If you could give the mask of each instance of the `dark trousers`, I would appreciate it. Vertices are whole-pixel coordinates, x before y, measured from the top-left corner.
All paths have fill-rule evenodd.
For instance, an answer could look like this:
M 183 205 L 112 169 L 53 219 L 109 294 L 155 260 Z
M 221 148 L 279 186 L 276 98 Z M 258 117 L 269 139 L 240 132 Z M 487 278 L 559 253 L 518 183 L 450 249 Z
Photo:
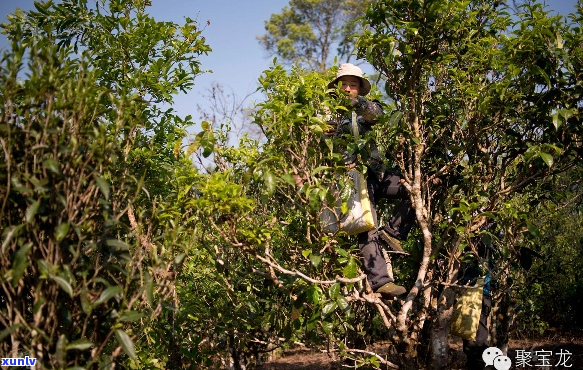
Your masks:
M 467 357 L 466 364 L 466 370 L 482 370 L 485 368 L 485 364 L 482 355 L 485 349 L 489 348 L 488 337 L 489 332 L 488 327 L 488 319 L 492 305 L 492 300 L 491 296 L 487 294 L 483 294 L 482 303 L 482 309 L 478 328 L 475 341 L 463 339 L 463 350 Z
M 401 176 L 397 173 L 387 173 L 381 181 L 374 175 L 370 174 L 367 179 L 368 190 L 371 203 L 373 216 L 376 222 L 377 218 L 376 209 L 376 203 L 382 199 L 397 199 L 401 201 L 390 220 L 384 227 L 391 235 L 404 241 L 415 222 L 415 211 L 413 209 L 406 190 L 400 182 Z M 387 264 L 383 256 L 382 249 L 386 244 L 380 237 L 376 228 L 369 231 L 358 234 L 358 244 L 360 249 L 363 262 L 363 267 L 370 285 L 374 291 L 383 285 L 394 280 L 388 275 L 387 268 Z

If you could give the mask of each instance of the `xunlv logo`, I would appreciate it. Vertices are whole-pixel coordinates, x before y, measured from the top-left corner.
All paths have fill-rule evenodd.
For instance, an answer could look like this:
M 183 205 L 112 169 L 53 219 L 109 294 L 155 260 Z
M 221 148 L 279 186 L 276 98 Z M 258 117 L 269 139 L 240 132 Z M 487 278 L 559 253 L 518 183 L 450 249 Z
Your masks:
M 30 358 L 27 356 L 24 358 L 2 358 L 1 360 L 1 364 L 0 366 L 35 366 L 36 362 L 36 358 Z

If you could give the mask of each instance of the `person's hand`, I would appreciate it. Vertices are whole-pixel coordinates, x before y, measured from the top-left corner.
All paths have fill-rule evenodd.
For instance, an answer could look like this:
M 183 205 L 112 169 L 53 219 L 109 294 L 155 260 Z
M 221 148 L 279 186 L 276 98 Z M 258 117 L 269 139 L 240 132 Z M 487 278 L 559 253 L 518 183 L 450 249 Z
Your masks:
M 337 122 L 333 121 L 328 121 L 326 125 L 331 126 L 325 130 L 324 133 L 327 136 L 332 136 L 336 133 L 337 127 Z

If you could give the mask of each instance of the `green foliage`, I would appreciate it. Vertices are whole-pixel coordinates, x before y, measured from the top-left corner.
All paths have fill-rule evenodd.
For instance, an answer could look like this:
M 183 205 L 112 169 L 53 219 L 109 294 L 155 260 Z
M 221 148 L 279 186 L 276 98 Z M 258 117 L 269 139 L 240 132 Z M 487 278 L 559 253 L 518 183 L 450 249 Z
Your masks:
M 91 54 L 91 63 L 97 72 L 100 84 L 115 91 L 121 95 L 129 95 L 135 93 L 147 101 L 172 103 L 172 96 L 179 91 L 185 91 L 193 86 L 195 77 L 201 73 L 198 56 L 208 53 L 210 49 L 201 36 L 202 30 L 194 20 L 186 17 L 184 25 L 157 21 L 146 12 L 150 1 L 132 0 L 96 1 L 92 2 L 71 0 L 58 3 L 51 1 L 35 4 L 36 10 L 25 14 L 20 12 L 9 17 L 11 22 L 4 27 L 10 40 L 22 40 L 25 45 L 34 43 L 38 37 L 51 37 L 61 47 L 72 46 L 74 52 L 87 52 Z
M 373 132 L 395 168 L 401 169 L 417 211 L 419 228 L 404 245 L 411 255 L 394 261 L 396 279 L 411 289 L 406 299 L 387 303 L 368 293 L 352 237 L 323 232 L 319 220 L 323 206 L 346 200 L 346 169 L 341 153 L 356 154 L 358 168 L 365 170 L 367 139 L 325 136 L 330 117 L 350 111 L 340 93 L 326 89 L 336 70 L 325 70 L 326 56 L 314 72 L 274 65 L 258 79 L 266 99 L 255 107 L 252 119 L 265 137 L 259 142 L 244 136 L 236 147 L 229 142 L 229 127 L 206 122 L 183 153 L 182 141 L 192 118 L 180 118 L 157 103 L 172 103 L 172 94 L 188 89 L 201 71 L 198 56 L 209 51 L 195 22 L 187 18 L 184 26 L 154 20 L 146 13 L 147 1 L 114 0 L 92 3 L 70 0 L 37 4 L 34 12 L 14 14 L 4 27 L 11 41 L 11 52 L 3 55 L 0 67 L 0 144 L 5 156 L 0 165 L 0 220 L 2 227 L 0 254 L 0 346 L 3 353 L 34 356 L 47 368 L 124 366 L 132 369 L 207 368 L 250 363 L 262 353 L 298 341 L 320 349 L 333 349 L 363 365 L 381 367 L 388 357 L 361 357 L 355 349 L 383 337 L 405 356 L 389 360 L 415 367 L 447 367 L 421 351 L 445 326 L 442 299 L 456 279 L 459 261 L 476 261 L 479 241 L 497 246 L 495 269 L 483 262 L 478 266 L 495 277 L 497 308 L 502 315 L 506 292 L 515 288 L 521 329 L 543 328 L 565 322 L 579 324 L 580 215 L 581 103 L 581 8 L 568 25 L 560 17 L 550 17 L 537 2 L 519 6 L 517 15 L 496 1 L 375 1 L 368 10 L 358 51 L 381 72 L 391 104 Z M 280 40 L 285 59 L 302 64 L 314 61 L 317 22 L 337 21 L 365 3 L 307 2 L 294 1 L 281 14 L 272 16 L 264 42 L 273 50 Z M 215 163 L 200 174 L 187 156 L 196 152 Z M 330 44 L 343 39 L 357 28 L 349 22 L 344 32 L 334 27 Z M 519 264 L 530 256 L 532 268 L 526 273 Z M 546 312 L 540 303 L 557 296 Z M 312 10 L 324 7 L 316 23 Z
M 149 102 L 171 102 L 171 95 L 192 85 L 192 79 L 200 72 L 197 56 L 209 50 L 191 19 L 182 27 L 169 23 L 157 23 L 145 13 L 146 3 L 138 1 L 100 2 L 89 8 L 85 1 L 65 1 L 56 5 L 51 2 L 36 4 L 36 11 L 16 14 L 3 26 L 11 41 L 11 50 L 2 56 L 0 78 L 2 82 L 0 136 L 4 157 L 0 179 L 2 237 L 0 318 L 3 324 L 1 347 L 4 354 L 37 357 L 40 366 L 51 368 L 108 367 L 115 363 L 124 363 L 120 356 L 143 360 L 144 364 L 164 363 L 175 349 L 165 340 L 156 351 L 144 350 L 143 344 L 168 337 L 164 329 L 170 306 L 175 304 L 173 279 L 184 255 L 184 229 L 175 222 L 182 213 L 178 196 L 187 193 L 180 176 L 193 178 L 193 170 L 178 148 L 190 119 L 183 120 Z
M 533 184 L 544 184 L 556 174 L 567 170 L 580 161 L 581 97 L 577 81 L 579 73 L 580 26 L 549 15 L 540 4 L 530 2 L 512 9 L 497 1 L 375 1 L 367 12 L 366 20 L 369 27 L 358 41 L 359 55 L 366 58 L 386 80 L 386 92 L 403 116 L 394 114 L 382 130 L 389 139 L 383 143 L 404 175 L 413 202 L 418 209 L 417 218 L 423 237 L 423 254 L 416 278 L 429 283 L 436 278 L 448 283 L 455 283 L 459 259 L 477 258 L 479 240 L 485 238 L 500 250 L 493 274 L 500 292 L 506 292 L 505 282 L 518 273 L 511 263 L 519 258 L 521 242 L 537 236 L 529 215 L 540 188 Z M 405 319 L 416 308 L 404 304 L 400 319 L 402 339 L 408 336 L 420 314 L 413 314 L 411 320 Z M 446 275 L 432 260 L 440 260 L 448 266 Z M 419 302 L 432 311 L 440 308 L 430 307 L 419 291 Z M 437 315 L 434 331 L 444 327 Z M 430 291 L 438 297 L 442 289 Z M 496 299 L 504 300 L 504 294 L 497 294 Z M 415 354 L 415 347 L 407 350 Z M 522 229 L 530 230 L 525 236 Z M 431 344 L 439 348 L 438 341 Z
M 451 212 L 468 222 L 481 210 L 494 210 L 505 195 L 524 190 L 527 184 L 553 171 L 560 171 L 572 164 L 579 149 L 577 138 L 581 118 L 577 115 L 577 98 L 573 99 L 573 90 L 577 88 L 575 67 L 568 55 L 577 51 L 577 44 L 567 44 L 561 35 L 570 38 L 576 35 L 559 17 L 549 17 L 538 4 L 520 6 L 520 17 L 511 18 L 498 2 L 388 2 L 378 1 L 367 13 L 371 28 L 359 41 L 360 52 L 370 60 L 387 79 L 387 92 L 406 116 L 385 129 L 394 135 L 403 137 L 410 146 L 422 156 L 417 158 L 421 172 L 403 154 L 405 148 L 396 141 L 386 144 L 399 165 L 413 182 L 416 175 L 432 180 L 437 176 L 455 177 L 456 182 L 437 190 L 432 197 L 436 213 Z
M 564 331 L 575 333 L 583 329 L 581 318 L 581 295 L 582 285 L 578 272 L 581 268 L 582 237 L 580 227 L 582 221 L 581 204 L 581 170 L 580 166 L 555 179 L 548 189 L 540 189 L 540 194 L 531 217 L 532 226 L 527 234 L 531 234 L 522 245 L 537 253 L 521 253 L 520 264 L 526 267 L 517 278 L 516 287 L 517 294 L 516 321 L 518 332 L 525 335 L 533 331 L 540 332 L 550 327 Z
M 264 49 L 272 55 L 278 56 L 286 63 L 309 68 L 323 72 L 327 69 L 333 55 L 333 47 L 337 46 L 337 54 L 342 60 L 350 57 L 354 48 L 354 43 L 353 39 L 358 27 L 356 20 L 364 11 L 370 1 L 356 0 L 345 1 L 335 0 L 291 0 L 288 6 L 284 7 L 280 13 L 272 14 L 269 20 L 265 22 L 266 34 L 258 38 Z
M 184 92 L 193 86 L 195 77 L 202 73 L 198 56 L 209 53 L 210 49 L 201 36 L 202 30 L 194 20 L 186 18 L 184 25 L 157 21 L 145 12 L 149 2 L 124 0 L 107 2 L 66 1 L 56 4 L 52 1 L 35 4 L 36 9 L 26 14 L 20 13 L 10 16 L 11 22 L 3 26 L 10 40 L 21 41 L 26 45 L 34 43 L 38 38 L 47 37 L 52 39 L 62 48 L 73 47 L 72 52 L 90 55 L 88 62 L 95 72 L 99 85 L 111 90 L 118 96 L 134 96 L 142 100 L 141 109 L 135 112 L 145 124 L 135 134 L 140 142 L 132 151 L 132 166 L 137 169 L 140 177 L 145 177 L 146 187 L 151 195 L 169 196 L 164 179 L 171 175 L 178 162 L 181 142 L 186 132 L 185 128 L 193 123 L 190 116 L 182 119 L 174 114 L 172 109 L 162 110 L 157 103 L 172 103 L 173 95 L 180 91 Z
M 113 181 L 118 163 L 126 160 L 122 149 L 133 142 L 124 133 L 129 127 L 133 101 L 118 99 L 96 84 L 96 76 L 83 61 L 65 60 L 66 54 L 46 41 L 38 43 L 30 49 L 30 73 L 26 81 L 19 82 L 14 79 L 21 67 L 5 56 L 1 76 L 6 85 L 20 88 L 5 89 L 2 98 L 2 146 L 6 155 L 5 171 L 2 176 L 3 207 L 1 217 L 4 231 L 2 252 L 3 278 L 2 320 L 16 326 L 7 333 L 12 343 L 21 342 L 23 347 L 10 348 L 8 341 L 3 343 L 3 352 L 27 353 L 54 367 L 74 364 L 85 365 L 98 361 L 98 357 L 89 355 L 91 347 L 99 348 L 98 354 L 114 352 L 115 344 L 109 339 L 114 332 L 128 355 L 134 356 L 131 343 L 116 316 L 136 308 L 130 303 L 140 291 L 133 283 L 130 261 L 139 250 L 128 235 L 130 229 L 121 221 L 120 202 L 127 203 L 140 188 L 139 183 L 129 178 L 121 184 Z M 101 121 L 115 108 L 127 115 L 116 121 Z M 92 321 L 94 316 L 103 318 L 101 322 Z M 104 266 L 94 265 L 99 260 Z
M 322 134 L 329 128 L 327 122 L 333 112 L 345 112 L 344 100 L 335 98 L 326 88 L 335 71 L 322 74 L 293 69 L 290 73 L 277 64 L 262 75 L 260 79 L 261 88 L 268 98 L 257 106 L 253 119 L 267 138 L 262 144 L 243 137 L 237 148 L 228 143 L 228 133 L 205 126 L 197 136 L 192 149 L 204 150 L 204 138 L 212 136 L 216 171 L 198 179 L 199 197 L 188 202 L 190 210 L 196 215 L 196 244 L 203 248 L 190 263 L 181 300 L 190 306 L 187 310 L 196 322 L 184 319 L 184 325 L 198 338 L 213 338 L 208 344 L 196 345 L 198 353 L 220 353 L 226 349 L 211 343 L 222 343 L 241 355 L 251 356 L 254 351 L 276 348 L 281 345 L 279 338 L 285 338 L 288 343 L 296 340 L 322 347 L 326 346 L 325 337 L 335 342 L 354 334 L 356 325 L 354 310 L 362 309 L 362 303 L 350 303 L 346 296 L 351 291 L 364 289 L 358 269 L 358 258 L 349 239 L 341 235 L 326 235 L 321 229 L 319 215 L 324 201 L 334 202 L 342 195 L 331 184 L 340 182 L 338 176 L 346 171 L 340 153 L 353 139 L 333 139 Z M 212 310 L 195 298 L 202 296 L 213 303 Z
M 498 303 L 507 300 L 505 283 L 520 275 L 517 262 L 523 245 L 537 237 L 536 227 L 529 215 L 531 203 L 541 191 L 535 184 L 545 184 L 554 175 L 578 163 L 580 118 L 577 91 L 577 44 L 571 27 L 534 4 L 522 6 L 523 17 L 511 17 L 510 10 L 495 2 L 409 2 L 377 1 L 367 10 L 367 30 L 359 40 L 359 49 L 386 79 L 386 91 L 396 108 L 378 123 L 376 136 L 403 174 L 416 208 L 421 232 L 406 244 L 412 255 L 395 270 L 400 281 L 423 282 L 412 287 L 408 300 L 392 307 L 379 307 L 365 295 L 362 285 L 344 282 L 346 278 L 358 276 L 357 255 L 348 247 L 352 241 L 339 235 L 327 236 L 320 230 L 318 219 L 322 205 L 342 196 L 334 191 L 343 171 L 342 149 L 361 154 L 364 143 L 324 137 L 328 116 L 347 109 L 323 88 L 332 77 L 332 70 L 322 75 L 274 66 L 259 79 L 267 100 L 259 104 L 254 118 L 267 139 L 260 145 L 248 141 L 233 149 L 215 141 L 216 167 L 255 203 L 247 212 L 227 214 L 214 205 L 209 229 L 216 229 L 220 237 L 209 235 L 203 237 L 208 253 L 235 272 L 252 268 L 256 274 L 267 277 L 284 293 L 275 298 L 292 309 L 272 329 L 282 336 L 318 346 L 333 343 L 347 356 L 365 333 L 372 334 L 380 321 L 366 320 L 367 315 L 381 311 L 389 339 L 412 359 L 433 358 L 418 356 L 419 344 L 429 339 L 430 325 L 442 328 L 439 306 L 433 304 L 446 290 L 438 283 L 455 284 L 460 260 L 477 262 L 482 272 L 494 275 Z M 497 246 L 495 269 L 477 258 L 479 240 Z M 532 56 L 544 59 L 544 74 L 532 64 L 523 64 L 519 51 L 527 45 Z M 504 322 L 495 324 L 506 334 L 508 328 Z M 363 362 L 378 361 L 376 357 L 357 359 Z

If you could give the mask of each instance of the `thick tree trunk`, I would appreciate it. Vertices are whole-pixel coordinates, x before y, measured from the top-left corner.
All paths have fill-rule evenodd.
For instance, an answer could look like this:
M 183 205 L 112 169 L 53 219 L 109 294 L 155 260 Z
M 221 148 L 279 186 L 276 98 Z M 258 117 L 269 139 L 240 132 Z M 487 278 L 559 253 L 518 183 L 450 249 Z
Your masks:
M 431 329 L 430 340 L 431 351 L 430 358 L 431 363 L 429 368 L 437 370 L 447 369 L 449 360 L 448 353 L 449 348 L 448 343 L 449 328 L 450 322 L 453 312 L 453 305 L 455 297 L 455 291 L 449 287 L 445 287 L 439 298 L 438 302 L 437 317 Z
M 240 350 L 238 343 L 233 334 L 230 333 L 229 340 L 230 366 L 230 370 L 246 370 L 246 357 L 244 352 Z
M 496 300 L 493 304 L 493 308 L 491 317 L 490 334 L 491 342 L 490 340 L 490 345 L 499 348 L 505 354 L 507 354 L 509 343 L 509 335 L 514 319 L 514 305 L 511 299 L 511 289 L 507 288 L 498 295 L 495 296 Z

